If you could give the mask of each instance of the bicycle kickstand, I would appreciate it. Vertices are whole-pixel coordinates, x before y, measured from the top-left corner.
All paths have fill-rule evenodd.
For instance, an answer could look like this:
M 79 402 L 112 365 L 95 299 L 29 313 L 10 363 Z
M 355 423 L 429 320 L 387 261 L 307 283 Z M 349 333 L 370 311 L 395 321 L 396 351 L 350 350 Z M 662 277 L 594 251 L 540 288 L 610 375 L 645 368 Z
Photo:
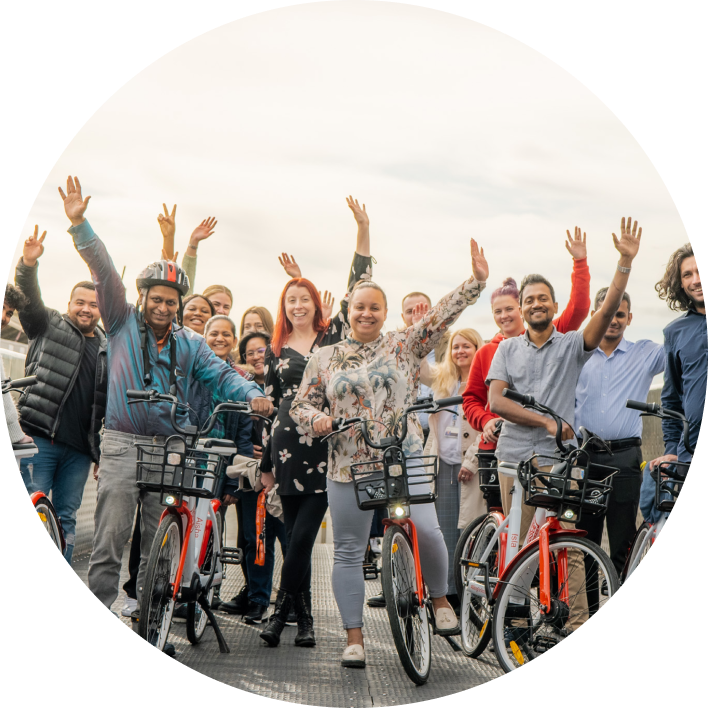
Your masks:
M 226 653 L 230 653 L 230 650 L 219 627 L 215 616 L 209 605 L 209 603 L 204 595 L 200 594 L 198 598 L 198 602 L 202 609 L 206 614 L 214 630 L 219 647 L 220 653 L 224 654 Z

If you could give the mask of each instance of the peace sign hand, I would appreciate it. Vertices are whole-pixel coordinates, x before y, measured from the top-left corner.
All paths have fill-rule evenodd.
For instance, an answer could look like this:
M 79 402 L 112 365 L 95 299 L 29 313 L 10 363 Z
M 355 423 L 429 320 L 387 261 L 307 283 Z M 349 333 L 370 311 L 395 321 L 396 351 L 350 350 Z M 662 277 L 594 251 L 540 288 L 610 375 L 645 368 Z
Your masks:
M 164 214 L 159 214 L 157 218 L 164 239 L 170 238 L 174 239 L 175 231 L 176 227 L 175 223 L 176 205 L 175 203 L 171 215 L 168 211 L 166 204 L 163 203 Z
M 57 188 L 64 203 L 65 212 L 74 227 L 85 221 L 84 215 L 91 197 L 89 196 L 83 199 L 82 195 L 81 186 L 78 177 L 67 176 L 67 193 L 65 195 L 61 187 Z
M 43 242 L 47 233 L 45 230 L 39 238 L 38 235 L 38 226 L 35 225 L 33 235 L 26 239 L 23 246 L 23 254 L 22 259 L 25 266 L 34 267 L 44 251 Z

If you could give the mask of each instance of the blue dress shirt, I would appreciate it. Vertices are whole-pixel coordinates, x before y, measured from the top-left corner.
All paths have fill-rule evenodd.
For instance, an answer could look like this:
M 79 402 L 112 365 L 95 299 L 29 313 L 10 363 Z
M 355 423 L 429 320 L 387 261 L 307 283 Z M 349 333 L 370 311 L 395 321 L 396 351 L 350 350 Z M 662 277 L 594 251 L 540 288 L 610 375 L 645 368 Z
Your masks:
M 626 409 L 627 399 L 646 401 L 653 377 L 664 370 L 664 347 L 649 340 L 640 340 L 634 343 L 623 338 L 609 357 L 599 348 L 595 351 L 582 370 L 576 389 L 576 400 L 575 417 L 576 431 L 581 426 L 607 440 L 615 440 L 635 437 L 640 438 L 642 434 L 642 422 L 638 411 Z

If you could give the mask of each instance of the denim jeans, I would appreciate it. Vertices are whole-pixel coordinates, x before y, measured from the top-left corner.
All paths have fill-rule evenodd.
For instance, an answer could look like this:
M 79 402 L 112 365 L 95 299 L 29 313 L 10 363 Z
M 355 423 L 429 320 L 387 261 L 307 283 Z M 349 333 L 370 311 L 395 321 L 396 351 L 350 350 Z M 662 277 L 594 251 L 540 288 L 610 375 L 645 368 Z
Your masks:
M 34 457 L 21 459 L 21 473 L 28 492 L 41 491 L 47 495 L 51 493 L 52 503 L 61 522 L 66 544 L 64 555 L 67 562 L 71 563 L 75 540 L 76 516 L 81 503 L 85 486 L 92 463 L 91 457 L 63 443 L 51 441 L 37 434 L 33 434 L 34 441 L 39 451 Z
M 282 523 L 266 512 L 265 545 L 265 564 L 261 566 L 255 564 L 257 550 L 256 517 L 258 494 L 252 491 L 241 491 L 236 494 L 241 500 L 244 539 L 245 567 L 248 578 L 248 599 L 256 604 L 268 607 L 270 603 L 275 557 L 275 541 L 277 534 L 277 525 Z

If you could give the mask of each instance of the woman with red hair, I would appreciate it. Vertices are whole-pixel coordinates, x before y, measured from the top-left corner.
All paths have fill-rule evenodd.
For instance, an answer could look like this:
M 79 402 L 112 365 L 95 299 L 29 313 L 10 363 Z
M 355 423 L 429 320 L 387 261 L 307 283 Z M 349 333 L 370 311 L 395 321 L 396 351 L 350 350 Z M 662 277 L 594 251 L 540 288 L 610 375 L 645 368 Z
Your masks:
M 296 646 L 308 647 L 315 646 L 311 602 L 311 556 L 314 544 L 327 508 L 326 480 L 328 448 L 294 422 L 290 416 L 291 404 L 299 388 L 304 371 L 311 357 L 319 348 L 342 341 L 348 333 L 348 294 L 358 281 L 372 278 L 369 239 L 369 221 L 364 205 L 349 197 L 346 202 L 354 215 L 358 226 L 356 251 L 349 277 L 348 292 L 341 304 L 341 311 L 332 319 L 327 318 L 331 308 L 326 292 L 324 305 L 316 287 L 307 279 L 300 277 L 299 267 L 285 255 L 281 263 L 293 278 L 287 283 L 280 299 L 276 321 L 270 345 L 265 353 L 265 394 L 273 403 L 277 412 L 261 461 L 261 480 L 266 488 L 276 487 L 281 500 L 287 536 L 287 552 L 283 562 L 280 585 L 273 614 L 260 636 L 271 646 L 277 646 L 290 610 L 293 606 L 297 615 L 298 630 L 295 640 Z

